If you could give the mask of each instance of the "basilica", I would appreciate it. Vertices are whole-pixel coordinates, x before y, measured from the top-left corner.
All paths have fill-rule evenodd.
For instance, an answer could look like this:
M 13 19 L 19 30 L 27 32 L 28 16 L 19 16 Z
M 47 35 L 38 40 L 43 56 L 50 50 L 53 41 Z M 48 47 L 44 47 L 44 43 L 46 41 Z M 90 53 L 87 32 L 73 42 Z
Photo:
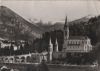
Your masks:
M 59 57 L 64 59 L 65 58 L 66 58 L 68 53 L 72 54 L 76 54 L 77 52 L 77 54 L 86 53 L 90 52 L 92 49 L 91 40 L 86 36 L 69 36 L 70 31 L 69 33 L 70 30 L 69 29 L 69 25 L 67 21 L 67 17 L 66 17 L 64 26 L 63 30 L 64 34 L 64 42 L 62 51 L 59 51 L 58 48 L 58 43 L 56 38 L 55 46 L 54 48 L 50 38 L 49 42 L 49 46 L 48 49 L 49 47 L 48 56 L 47 55 L 48 59 L 46 60 L 52 61 L 54 59 L 58 59 Z

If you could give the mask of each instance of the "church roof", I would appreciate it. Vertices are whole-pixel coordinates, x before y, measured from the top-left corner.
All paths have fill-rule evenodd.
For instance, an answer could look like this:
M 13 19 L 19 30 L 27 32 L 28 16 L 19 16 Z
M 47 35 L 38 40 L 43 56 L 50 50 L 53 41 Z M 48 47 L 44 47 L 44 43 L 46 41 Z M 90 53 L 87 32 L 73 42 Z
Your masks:
M 76 40 L 74 39 L 79 40 L 84 40 L 89 38 L 86 36 L 69 36 L 69 41 L 71 39 L 72 40 Z

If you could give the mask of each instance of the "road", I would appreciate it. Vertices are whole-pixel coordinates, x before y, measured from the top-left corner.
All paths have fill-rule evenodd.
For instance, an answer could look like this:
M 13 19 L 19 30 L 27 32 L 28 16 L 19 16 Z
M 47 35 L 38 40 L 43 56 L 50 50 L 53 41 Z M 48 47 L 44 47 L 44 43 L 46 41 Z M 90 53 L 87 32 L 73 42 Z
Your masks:
M 100 68 L 99 69 L 95 67 L 88 67 L 88 66 L 61 66 L 61 65 L 46 65 L 46 64 L 9 64 L 9 63 L 6 63 L 6 64 L 0 64 L 0 68 L 1 66 L 7 66 L 8 68 L 18 69 L 19 71 L 97 71 L 97 69 L 98 69 L 98 71 L 100 70 Z M 100 67 L 100 66 L 99 66 Z

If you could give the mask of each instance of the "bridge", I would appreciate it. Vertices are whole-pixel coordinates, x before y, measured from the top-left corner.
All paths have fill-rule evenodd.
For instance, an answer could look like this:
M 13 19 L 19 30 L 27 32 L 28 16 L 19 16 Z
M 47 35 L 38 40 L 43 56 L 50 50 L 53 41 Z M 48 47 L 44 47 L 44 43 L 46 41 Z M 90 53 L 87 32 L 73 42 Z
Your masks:
M 32 53 L 30 54 L 26 54 L 20 55 L 6 56 L 1 56 L 0 59 L 0 63 L 40 63 L 43 59 L 46 60 L 47 60 L 47 55 L 46 54 Z

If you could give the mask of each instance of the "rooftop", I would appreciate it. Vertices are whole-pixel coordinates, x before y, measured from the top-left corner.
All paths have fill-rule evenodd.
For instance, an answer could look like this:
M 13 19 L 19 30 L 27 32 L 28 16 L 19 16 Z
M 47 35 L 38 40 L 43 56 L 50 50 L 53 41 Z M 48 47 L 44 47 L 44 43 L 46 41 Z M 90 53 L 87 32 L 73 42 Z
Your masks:
M 84 40 L 89 38 L 86 36 L 69 36 L 69 41 L 70 39 L 75 40 L 73 39 L 80 40 Z

